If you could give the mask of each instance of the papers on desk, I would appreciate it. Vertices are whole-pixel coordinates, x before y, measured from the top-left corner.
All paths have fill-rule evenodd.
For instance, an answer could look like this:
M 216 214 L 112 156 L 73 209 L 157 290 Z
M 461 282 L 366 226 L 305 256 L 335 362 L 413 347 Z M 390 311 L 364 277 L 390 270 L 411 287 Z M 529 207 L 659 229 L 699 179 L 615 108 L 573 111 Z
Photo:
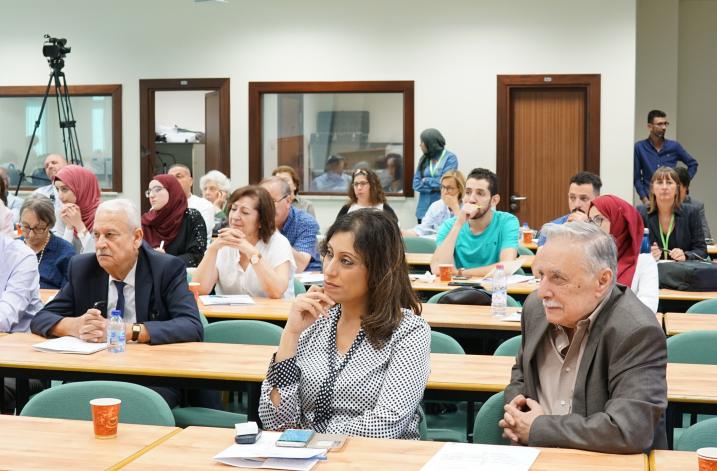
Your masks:
M 295 277 L 303 284 L 309 284 L 324 283 L 324 277 L 323 273 L 317 272 L 303 272 L 295 275 Z
M 539 453 L 538 449 L 524 447 L 459 443 L 447 443 L 423 466 L 422 471 L 447 471 L 471 469 L 486 471 L 512 471 L 529 470 Z
M 409 279 L 412 280 L 419 281 L 427 283 L 433 283 L 436 279 L 436 275 L 433 274 L 429 271 L 427 271 L 423 274 L 409 274 Z
M 503 317 L 498 319 L 501 321 L 512 322 L 521 322 L 521 313 L 522 312 L 519 311 L 515 312 L 509 312 Z
M 199 297 L 201 301 L 205 306 L 222 305 L 241 305 L 254 304 L 253 299 L 248 295 L 203 295 Z
M 107 343 L 89 343 L 75 337 L 69 336 L 65 336 L 32 345 L 34 349 L 45 352 L 80 354 L 91 354 L 106 349 L 108 345 Z
M 247 468 L 257 468 L 308 471 L 320 460 L 326 459 L 327 449 L 277 447 L 275 444 L 281 433 L 264 431 L 256 444 L 248 445 L 232 445 L 213 457 L 215 460 L 231 466 Z

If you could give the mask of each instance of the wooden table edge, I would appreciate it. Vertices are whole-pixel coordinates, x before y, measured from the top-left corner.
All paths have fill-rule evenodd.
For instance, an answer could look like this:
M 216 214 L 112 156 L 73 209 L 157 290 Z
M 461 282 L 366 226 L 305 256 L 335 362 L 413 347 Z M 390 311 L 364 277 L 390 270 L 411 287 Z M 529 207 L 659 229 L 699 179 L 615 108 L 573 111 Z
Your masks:
M 107 469 L 110 471 L 118 470 L 122 468 L 131 462 L 137 459 L 141 456 L 165 442 L 165 441 L 181 432 L 183 429 L 175 426 L 175 430 L 173 430 L 165 435 L 156 440 L 142 449 L 125 458 Z

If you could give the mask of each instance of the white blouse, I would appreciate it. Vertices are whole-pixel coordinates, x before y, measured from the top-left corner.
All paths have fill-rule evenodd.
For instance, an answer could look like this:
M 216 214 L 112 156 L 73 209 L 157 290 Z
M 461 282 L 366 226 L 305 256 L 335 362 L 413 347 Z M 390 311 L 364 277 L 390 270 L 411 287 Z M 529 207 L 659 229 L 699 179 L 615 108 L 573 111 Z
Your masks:
M 657 263 L 650 253 L 643 253 L 638 256 L 637 264 L 631 285 L 632 290 L 643 303 L 654 312 L 657 312 L 659 301 L 659 283 Z
M 222 247 L 217 254 L 216 265 L 218 276 L 218 281 L 215 287 L 217 294 L 245 294 L 255 297 L 268 297 L 261 287 L 261 283 L 251 264 L 248 265 L 246 271 L 240 266 L 240 251 L 232 247 Z M 267 244 L 260 240 L 256 245 L 263 259 L 265 259 L 271 267 L 276 267 L 287 261 L 291 263 L 287 290 L 282 294 L 284 299 L 294 299 L 294 274 L 296 270 L 296 266 L 290 243 L 277 229 Z

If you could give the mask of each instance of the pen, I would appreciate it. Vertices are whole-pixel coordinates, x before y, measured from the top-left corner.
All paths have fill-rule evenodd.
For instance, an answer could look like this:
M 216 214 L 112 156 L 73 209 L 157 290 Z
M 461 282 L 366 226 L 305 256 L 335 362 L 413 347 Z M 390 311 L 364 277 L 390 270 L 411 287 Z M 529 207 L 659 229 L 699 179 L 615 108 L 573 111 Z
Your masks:
M 159 249 L 163 249 L 164 244 L 164 240 L 163 240 L 160 242 Z

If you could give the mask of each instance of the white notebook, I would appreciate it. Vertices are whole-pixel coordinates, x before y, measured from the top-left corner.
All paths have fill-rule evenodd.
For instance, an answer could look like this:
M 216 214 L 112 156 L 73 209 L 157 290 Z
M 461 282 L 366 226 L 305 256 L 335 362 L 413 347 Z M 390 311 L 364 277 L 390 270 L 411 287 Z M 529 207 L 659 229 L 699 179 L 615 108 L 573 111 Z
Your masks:
M 66 336 L 48 340 L 37 344 L 31 345 L 34 349 L 45 352 L 80 354 L 91 354 L 106 349 L 108 345 L 107 343 L 92 343 L 86 342 L 78 338 L 70 336 Z
M 203 295 L 199 297 L 201 301 L 205 306 L 220 305 L 239 305 L 254 304 L 254 301 L 251 296 L 247 295 Z

